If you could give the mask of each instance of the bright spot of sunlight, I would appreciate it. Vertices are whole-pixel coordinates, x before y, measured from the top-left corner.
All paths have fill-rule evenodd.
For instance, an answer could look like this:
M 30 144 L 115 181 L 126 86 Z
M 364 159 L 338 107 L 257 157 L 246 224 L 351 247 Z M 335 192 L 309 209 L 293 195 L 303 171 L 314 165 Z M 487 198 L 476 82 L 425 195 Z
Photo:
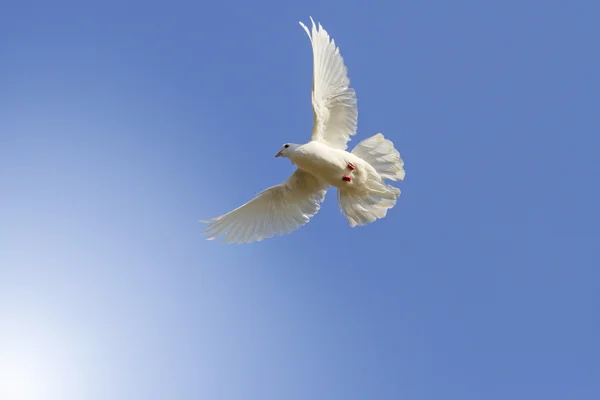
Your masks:
M 26 365 L 19 360 L 2 360 L 0 363 L 0 399 L 13 400 L 34 400 L 39 397 L 40 393 L 36 393 L 36 378 L 32 366 Z
M 73 366 L 72 352 L 68 345 L 68 337 L 58 337 L 56 331 L 52 332 L 47 329 L 32 329 L 32 326 L 21 326 L 17 329 L 13 326 L 0 332 L 0 400 L 48 400 L 71 399 L 80 383 L 80 372 Z

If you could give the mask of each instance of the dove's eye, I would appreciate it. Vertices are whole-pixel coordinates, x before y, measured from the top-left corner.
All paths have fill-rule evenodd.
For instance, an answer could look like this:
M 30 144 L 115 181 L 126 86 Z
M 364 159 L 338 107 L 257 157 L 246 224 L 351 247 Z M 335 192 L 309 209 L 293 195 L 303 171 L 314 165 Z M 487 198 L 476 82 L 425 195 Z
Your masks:
M 283 146 L 285 147 L 283 148 L 288 148 L 289 146 L 289 144 L 287 144 Z

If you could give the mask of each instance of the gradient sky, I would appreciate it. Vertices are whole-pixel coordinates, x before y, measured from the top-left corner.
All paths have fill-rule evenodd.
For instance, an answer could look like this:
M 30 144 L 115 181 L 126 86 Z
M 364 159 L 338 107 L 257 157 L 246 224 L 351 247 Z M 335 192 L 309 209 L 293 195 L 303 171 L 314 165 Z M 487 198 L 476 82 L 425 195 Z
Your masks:
M 600 201 L 598 155 L 600 146 L 599 3 L 576 1 L 383 1 L 233 1 L 223 2 L 140 1 L 64 2 L 4 1 L 0 17 L 0 387 L 2 400 L 133 400 L 398 399 L 415 400 L 600 399 Z M 294 170 L 288 161 L 274 158 L 282 143 L 308 141 L 312 123 L 310 96 L 312 67 L 310 43 L 297 21 L 309 22 L 309 16 L 321 22 L 339 44 L 359 100 L 358 133 L 349 146 L 380 131 L 393 141 L 405 161 L 407 175 L 398 204 L 384 220 L 351 230 L 338 210 L 333 190 L 314 219 L 296 233 L 250 245 L 234 246 L 203 240 L 201 219 L 217 216 L 242 204 L 264 188 L 283 181 Z

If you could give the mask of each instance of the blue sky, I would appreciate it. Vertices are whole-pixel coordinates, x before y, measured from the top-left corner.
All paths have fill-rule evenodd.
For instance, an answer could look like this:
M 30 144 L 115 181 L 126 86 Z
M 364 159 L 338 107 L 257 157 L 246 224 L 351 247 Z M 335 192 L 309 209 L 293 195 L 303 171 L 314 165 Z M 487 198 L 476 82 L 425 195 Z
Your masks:
M 598 5 L 591 1 L 405 2 L 309 1 L 297 2 L 95 2 L 8 2 L 0 18 L 0 384 L 9 400 L 53 399 L 236 399 L 597 399 L 600 395 L 600 297 L 600 225 L 598 177 L 600 67 Z M 349 146 L 380 131 L 393 141 L 405 160 L 407 175 L 398 204 L 384 220 L 352 230 L 338 211 L 333 190 L 312 222 L 291 235 L 242 247 L 203 241 L 201 219 L 217 216 L 241 204 L 263 189 L 284 180 L 294 170 L 288 161 L 274 158 L 282 143 L 308 141 L 312 122 L 310 99 L 312 57 L 309 40 L 297 22 L 320 21 L 339 44 L 359 100 L 358 133 Z

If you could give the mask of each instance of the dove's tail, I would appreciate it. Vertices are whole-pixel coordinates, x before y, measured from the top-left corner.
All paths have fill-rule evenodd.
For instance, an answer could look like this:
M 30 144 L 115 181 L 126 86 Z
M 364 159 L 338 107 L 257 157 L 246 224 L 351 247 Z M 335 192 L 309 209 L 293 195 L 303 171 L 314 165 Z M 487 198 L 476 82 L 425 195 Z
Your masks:
M 405 176 L 404 163 L 399 153 L 394 147 L 393 143 L 384 137 L 382 133 L 377 134 L 360 142 L 352 151 L 353 154 L 366 161 L 374 168 L 383 179 L 398 180 L 403 180 Z
M 367 190 L 358 192 L 340 189 L 338 193 L 338 199 L 339 207 L 351 226 L 363 225 L 385 217 L 387 210 L 395 206 L 397 199 L 400 195 L 400 189 L 385 183 L 384 179 L 396 180 L 403 180 L 405 176 L 404 165 L 399 153 L 394 147 L 392 142 L 384 138 L 383 134 L 379 133 L 362 141 L 353 149 L 352 153 L 369 163 L 377 173 L 371 172 L 367 180 Z

